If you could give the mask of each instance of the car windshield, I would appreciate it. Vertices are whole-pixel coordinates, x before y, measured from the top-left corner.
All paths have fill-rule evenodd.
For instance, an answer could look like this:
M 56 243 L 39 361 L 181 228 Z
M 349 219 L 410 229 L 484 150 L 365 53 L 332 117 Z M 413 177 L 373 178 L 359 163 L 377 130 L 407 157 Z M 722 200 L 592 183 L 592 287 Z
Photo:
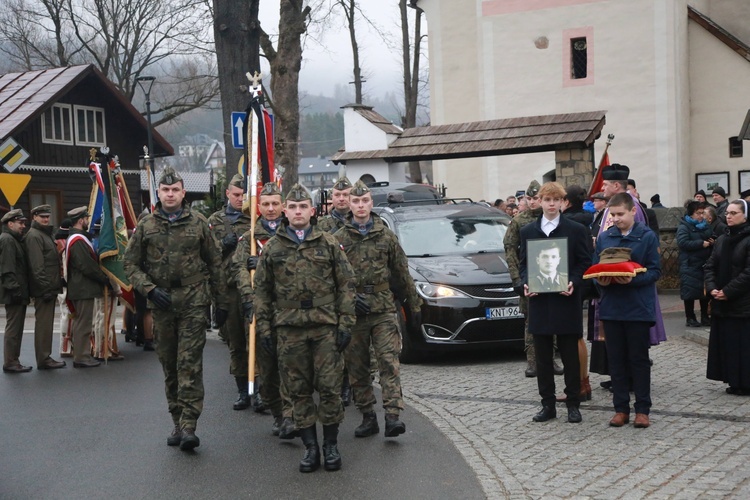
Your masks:
M 398 231 L 400 242 L 407 256 L 414 257 L 433 255 L 448 255 L 487 252 L 504 252 L 503 240 L 510 220 L 500 215 L 484 215 L 467 217 L 456 216 L 405 221 L 399 224 Z

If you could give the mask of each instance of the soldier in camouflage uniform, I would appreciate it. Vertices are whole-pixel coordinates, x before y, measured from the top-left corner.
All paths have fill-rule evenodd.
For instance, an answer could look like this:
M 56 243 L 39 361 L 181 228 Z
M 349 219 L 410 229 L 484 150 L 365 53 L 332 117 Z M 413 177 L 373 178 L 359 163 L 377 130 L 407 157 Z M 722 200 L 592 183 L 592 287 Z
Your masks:
M 226 286 L 219 246 L 209 230 L 207 220 L 197 212 L 192 212 L 188 204 L 184 202 L 185 191 L 182 179 L 171 167 L 166 167 L 159 181 L 158 194 L 160 200 L 154 212 L 141 219 L 128 245 L 124 261 L 125 272 L 133 286 L 148 299 L 148 307 L 152 310 L 156 350 L 164 371 L 167 402 L 174 424 L 174 428 L 166 443 L 187 451 L 199 446 L 200 441 L 195 434 L 197 421 L 202 411 L 204 396 L 202 359 L 208 321 L 206 309 L 214 296 L 217 323 L 221 325 L 227 319 Z
M 519 254 L 520 236 L 520 229 L 526 225 L 538 219 L 542 214 L 538 193 L 540 185 L 537 181 L 532 180 L 526 192 L 526 197 L 528 208 L 513 218 L 504 238 L 504 242 L 507 264 L 514 288 L 519 296 L 520 310 L 526 316 L 528 312 L 528 301 L 523 291 L 523 283 L 521 279 Z M 528 377 L 536 377 L 536 364 L 533 337 L 528 330 L 528 318 L 526 318 L 524 340 L 527 359 L 527 367 L 524 374 Z
M 355 183 L 350 194 L 350 213 L 346 226 L 335 233 L 335 237 L 340 241 L 355 272 L 357 322 L 352 332 L 352 342 L 345 354 L 354 395 L 355 406 L 363 413 L 362 423 L 355 431 L 355 437 L 366 437 L 380 432 L 373 406 L 375 402 L 370 374 L 370 360 L 369 347 L 372 342 L 378 364 L 385 411 L 385 437 L 395 437 L 405 432 L 405 425 L 399 418 L 400 412 L 404 409 L 400 379 L 399 365 L 400 339 L 396 317 L 396 307 L 391 286 L 399 290 L 398 296 L 406 297 L 411 327 L 417 329 L 421 324 L 421 302 L 408 269 L 407 259 L 394 233 L 387 228 L 379 217 L 371 212 L 373 205 L 370 189 L 360 180 Z
M 285 203 L 286 222 L 282 222 L 275 237 L 268 241 L 258 261 L 254 280 L 257 329 L 263 348 L 273 355 L 277 349 L 282 381 L 288 392 L 294 408 L 294 418 L 306 450 L 299 467 L 301 472 L 312 472 L 321 465 L 315 421 L 320 420 L 323 426 L 323 445 L 325 470 L 338 470 L 341 466 L 341 457 L 337 448 L 338 426 L 345 416 L 340 394 L 343 370 L 343 351 L 351 340 L 350 332 L 355 323 L 353 271 L 336 239 L 310 223 L 314 210 L 310 193 L 302 186 L 295 184 L 288 193 Z M 317 407 L 313 398 L 314 390 L 318 391 L 320 403 Z
M 349 202 L 349 197 L 352 185 L 348 178 L 344 176 L 339 179 L 333 186 L 332 190 L 331 201 L 333 207 L 329 215 L 318 219 L 318 228 L 332 234 L 346 225 L 346 218 L 350 211 Z
M 277 357 L 269 354 L 259 344 L 259 336 L 256 336 L 256 364 L 260 382 L 260 392 L 263 402 L 270 409 L 274 419 L 272 434 L 284 439 L 291 439 L 299 435 L 294 425 L 292 406 L 287 393 L 281 382 Z M 258 254 L 269 240 L 275 233 L 282 219 L 282 195 L 275 183 L 267 183 L 261 190 L 259 204 L 261 217 L 257 219 L 254 230 Z M 243 304 L 252 304 L 254 296 L 250 273 L 257 266 L 257 257 L 250 256 L 250 243 L 251 233 L 248 229 L 240 238 L 237 250 L 234 254 L 231 271 L 236 283 Z
M 233 410 L 244 410 L 250 406 L 250 396 L 248 392 L 248 359 L 247 330 L 244 324 L 244 317 L 252 317 L 252 300 L 246 301 L 241 300 L 234 277 L 230 270 L 232 258 L 238 245 L 239 237 L 249 229 L 252 222 L 250 217 L 242 212 L 243 199 L 246 187 L 243 175 L 236 174 L 230 181 L 226 190 L 227 202 L 225 207 L 211 215 L 208 220 L 209 227 L 221 247 L 223 268 L 227 281 L 227 298 L 229 306 L 229 315 L 226 322 L 221 328 L 223 338 L 226 338 L 230 353 L 230 374 L 234 376 L 239 395 L 233 406 Z

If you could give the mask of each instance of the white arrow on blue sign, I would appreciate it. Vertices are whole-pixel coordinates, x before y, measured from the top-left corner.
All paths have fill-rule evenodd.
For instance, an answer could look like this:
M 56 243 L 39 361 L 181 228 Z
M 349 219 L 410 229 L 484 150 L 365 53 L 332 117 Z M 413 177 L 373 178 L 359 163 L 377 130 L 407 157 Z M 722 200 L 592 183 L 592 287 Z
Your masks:
M 231 112 L 231 121 L 230 126 L 232 130 L 233 144 L 234 149 L 245 149 L 245 139 L 243 131 L 245 116 L 246 116 L 245 112 Z

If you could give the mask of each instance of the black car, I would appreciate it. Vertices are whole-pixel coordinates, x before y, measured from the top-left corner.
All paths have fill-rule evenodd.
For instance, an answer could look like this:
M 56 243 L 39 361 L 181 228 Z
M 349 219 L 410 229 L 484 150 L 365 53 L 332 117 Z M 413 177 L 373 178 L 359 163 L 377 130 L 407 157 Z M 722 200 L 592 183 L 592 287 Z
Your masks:
M 506 214 L 483 203 L 459 202 L 444 199 L 441 204 L 425 205 L 408 203 L 397 207 L 382 207 L 373 209 L 396 234 L 408 258 L 410 272 L 420 296 L 424 302 L 422 309 L 422 324 L 418 331 L 408 330 L 406 316 L 410 311 L 400 308 L 402 339 L 401 360 L 406 363 L 419 361 L 429 352 L 503 345 L 522 346 L 524 334 L 524 318 L 519 309 L 519 298 L 513 289 L 506 262 L 503 241 L 510 219 Z
M 434 204 L 439 203 L 442 197 L 440 193 L 435 187 L 428 185 L 414 183 L 381 181 L 368 184 L 369 189 L 370 187 L 374 206 L 399 206 L 405 202 L 409 202 L 422 201 Z

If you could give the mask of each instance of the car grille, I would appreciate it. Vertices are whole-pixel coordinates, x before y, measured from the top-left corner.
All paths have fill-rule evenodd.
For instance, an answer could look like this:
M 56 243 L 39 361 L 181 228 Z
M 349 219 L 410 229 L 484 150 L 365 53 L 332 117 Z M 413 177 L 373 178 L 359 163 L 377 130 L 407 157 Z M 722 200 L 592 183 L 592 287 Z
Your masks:
M 473 322 L 469 324 L 463 329 L 458 338 L 467 342 L 495 342 L 522 341 L 524 338 L 524 318 L 515 319 Z
M 492 299 L 498 299 L 516 297 L 517 295 L 512 289 L 509 291 L 487 291 L 490 290 L 497 290 L 505 288 L 512 288 L 510 284 L 506 285 L 490 284 L 492 285 L 463 285 L 461 286 L 451 285 L 455 288 L 475 298 Z

